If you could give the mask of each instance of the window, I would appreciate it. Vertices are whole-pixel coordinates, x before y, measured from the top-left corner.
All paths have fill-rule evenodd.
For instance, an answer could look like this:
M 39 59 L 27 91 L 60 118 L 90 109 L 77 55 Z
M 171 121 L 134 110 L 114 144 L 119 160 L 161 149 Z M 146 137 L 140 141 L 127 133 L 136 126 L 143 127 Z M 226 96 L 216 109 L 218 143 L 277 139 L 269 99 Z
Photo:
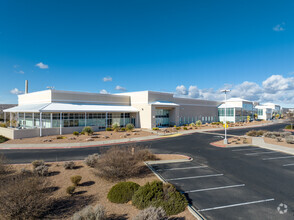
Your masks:
M 263 115 L 263 109 L 258 109 L 258 115 L 261 116 Z

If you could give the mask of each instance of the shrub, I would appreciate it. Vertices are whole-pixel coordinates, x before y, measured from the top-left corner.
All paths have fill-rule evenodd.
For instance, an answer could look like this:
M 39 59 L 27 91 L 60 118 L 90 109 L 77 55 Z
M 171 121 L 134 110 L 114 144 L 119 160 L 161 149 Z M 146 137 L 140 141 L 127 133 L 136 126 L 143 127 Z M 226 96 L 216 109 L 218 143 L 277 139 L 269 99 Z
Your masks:
M 57 136 L 56 139 L 66 139 L 66 137 L 64 136 Z
M 37 175 L 42 176 L 48 176 L 49 174 L 49 170 L 48 166 L 44 165 L 39 165 L 41 166 L 36 166 L 38 167 L 34 168 L 34 171 Z
M 74 186 L 68 186 L 66 189 L 66 193 L 70 195 L 73 195 L 75 191 L 76 187 Z
M 156 208 L 151 206 L 141 211 L 133 220 L 165 220 L 167 219 L 166 214 L 163 208 L 161 207 Z
M 267 131 L 261 130 L 256 130 L 258 131 L 254 130 L 250 130 L 252 131 L 248 131 L 246 134 L 247 136 L 251 136 L 255 137 L 265 135 L 263 134 L 267 133 Z
M 82 131 L 86 134 L 88 135 L 92 135 L 93 133 L 93 129 L 89 126 L 85 126 L 87 127 L 84 127 Z
M 85 132 L 83 131 L 79 133 L 81 134 L 79 135 L 85 135 Z
M 63 166 L 65 169 L 74 169 L 75 167 L 75 163 L 72 161 L 68 161 L 64 163 Z
M 159 159 L 148 149 L 140 149 L 142 150 L 137 150 L 139 151 L 135 152 L 135 156 L 138 161 L 153 161 Z
M 136 183 L 132 182 L 122 182 L 118 183 L 112 187 L 107 196 L 108 200 L 114 203 L 126 203 L 130 201 L 131 201 L 133 194 L 134 196 L 135 191 L 137 191 L 140 186 Z
M 287 126 L 286 124 L 285 129 L 290 129 L 290 130 L 294 129 L 294 126 L 288 125 Z
M 25 168 L 23 168 L 20 170 L 20 174 L 25 175 L 31 175 L 34 173 L 30 170 Z
M 184 130 L 188 130 L 187 127 L 184 126 L 183 128 Z
M 4 175 L 9 173 L 10 169 L 10 167 L 7 163 L 7 159 L 1 154 L 0 155 L 0 175 Z
M 87 155 L 89 156 L 85 158 L 84 162 L 87 166 L 92 167 L 93 167 L 97 164 L 100 157 L 98 153 L 95 154 L 89 155 Z
M 126 129 L 127 128 L 123 127 L 119 130 L 124 131 L 126 131 Z
M 107 126 L 106 131 L 112 131 L 112 128 L 108 127 Z
M 0 143 L 3 143 L 9 140 L 9 139 L 1 135 L 0 136 Z
M 36 176 L 14 175 L 7 178 L 1 182 L 0 187 L 0 219 L 15 219 L 19 220 L 26 219 L 43 219 L 42 216 L 49 211 L 49 209 L 51 202 L 50 191 L 46 190 L 50 186 L 48 180 L 41 177 Z
M 157 127 L 153 127 L 152 130 L 158 131 L 160 129 Z
M 197 125 L 195 126 L 201 126 L 202 125 L 202 121 L 201 120 L 197 120 L 195 124 Z
M 290 136 L 286 136 L 285 139 L 286 143 L 290 144 L 294 144 L 294 139 L 292 135 Z
M 78 175 L 77 175 L 70 177 L 71 181 L 72 182 L 74 186 L 78 186 L 80 182 L 82 179 L 82 177 Z
M 116 132 L 119 131 L 120 127 L 118 123 L 114 123 L 113 125 L 112 123 L 112 130 Z
M 180 127 L 176 127 L 176 130 L 180 130 L 182 128 Z
M 187 200 L 186 200 L 185 196 L 176 191 L 175 187 L 170 184 L 163 185 L 163 183 L 158 181 L 154 181 L 154 182 L 146 184 L 138 189 L 134 194 L 132 201 L 133 205 L 139 209 L 143 209 L 152 206 L 157 207 L 155 208 L 161 207 L 164 209 L 167 215 L 175 215 L 185 210 L 185 209 L 188 204 Z
M 45 164 L 43 160 L 36 160 L 32 162 L 33 168 L 35 168 L 42 165 L 46 165 Z
M 99 205 L 93 206 L 86 206 L 85 208 L 78 212 L 73 215 L 72 220 L 106 220 L 107 218 L 106 214 L 105 209 L 104 207 L 98 204 Z
M 129 122 L 126 126 L 126 130 L 128 131 L 132 131 L 134 129 L 134 125 L 130 123 Z
M 79 136 L 79 132 L 77 131 L 75 131 L 74 130 L 73 135 L 78 136 Z
M 116 147 L 112 147 L 105 153 L 101 155 L 96 167 L 98 168 L 96 174 L 101 177 L 112 181 L 119 180 L 123 180 L 127 178 L 138 176 L 142 170 L 142 166 L 132 153 L 130 148 L 122 147 L 124 148 Z
M 195 123 L 191 123 L 190 125 L 191 127 L 195 127 L 197 125 Z

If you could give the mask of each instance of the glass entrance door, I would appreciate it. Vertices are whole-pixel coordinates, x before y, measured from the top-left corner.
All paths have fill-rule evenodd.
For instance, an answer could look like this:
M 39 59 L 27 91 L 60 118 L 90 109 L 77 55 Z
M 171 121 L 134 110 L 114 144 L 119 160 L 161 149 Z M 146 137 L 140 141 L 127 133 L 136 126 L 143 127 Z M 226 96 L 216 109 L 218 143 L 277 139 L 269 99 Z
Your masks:
M 156 109 L 156 127 L 168 127 L 170 124 L 169 116 L 170 114 L 170 110 L 164 109 Z

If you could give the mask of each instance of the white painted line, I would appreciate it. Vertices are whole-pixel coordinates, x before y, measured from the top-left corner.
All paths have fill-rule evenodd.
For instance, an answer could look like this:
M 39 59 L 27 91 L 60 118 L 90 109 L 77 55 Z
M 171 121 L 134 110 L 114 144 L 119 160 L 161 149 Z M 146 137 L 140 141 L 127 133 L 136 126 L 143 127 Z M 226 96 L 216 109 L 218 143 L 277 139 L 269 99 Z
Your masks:
M 264 152 L 248 153 L 244 155 L 252 155 L 265 154 L 278 153 L 280 152 L 270 151 L 271 152 L 267 151 L 266 151 Z
M 263 160 L 270 160 L 281 159 L 294 158 L 294 156 L 283 156 L 285 157 L 281 157 L 267 158 L 263 158 Z
M 209 166 L 193 166 L 195 167 L 190 167 L 176 168 L 164 169 L 160 169 L 156 171 L 162 171 L 177 170 L 192 169 L 205 168 Z
M 267 202 L 274 201 L 274 198 L 269 199 L 255 201 L 242 203 L 241 203 L 229 205 L 216 207 L 208 208 L 199 210 L 197 210 L 201 212 L 213 210 L 220 209 L 235 207 L 240 206 L 253 204 Z
M 294 166 L 294 163 L 290 164 L 286 164 L 282 166 Z
M 240 151 L 253 150 L 264 150 L 261 148 L 245 148 L 247 149 L 243 149 L 231 150 L 234 151 Z
M 187 177 L 178 178 L 168 179 L 165 180 L 169 181 L 177 180 L 192 179 L 201 178 L 214 177 L 223 176 L 223 174 L 212 174 L 210 175 L 197 176 Z
M 221 187 L 208 188 L 195 190 L 186 191 L 183 193 L 191 193 L 198 192 L 207 191 L 214 190 L 223 189 L 232 188 L 245 186 L 245 184 L 240 184 L 238 185 L 223 186 Z

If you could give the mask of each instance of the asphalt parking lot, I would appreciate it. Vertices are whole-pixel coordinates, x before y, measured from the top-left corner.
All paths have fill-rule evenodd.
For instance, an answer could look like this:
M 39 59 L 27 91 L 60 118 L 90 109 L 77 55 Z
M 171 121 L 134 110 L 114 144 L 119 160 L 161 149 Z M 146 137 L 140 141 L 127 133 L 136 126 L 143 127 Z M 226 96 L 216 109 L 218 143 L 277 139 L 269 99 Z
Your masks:
M 193 161 L 188 162 L 152 165 L 155 171 L 161 175 L 166 181 L 175 185 L 181 192 L 185 193 L 187 197 L 193 205 L 202 215 L 208 219 L 294 219 L 293 204 L 293 199 L 289 198 L 289 201 L 282 201 L 279 197 L 280 195 L 273 193 L 266 193 L 258 190 L 248 182 L 244 180 L 237 179 L 226 174 L 207 165 Z M 287 175 L 293 176 L 294 172 L 294 156 L 286 154 L 255 147 L 240 147 L 227 149 L 237 156 L 246 157 L 250 159 L 259 161 L 270 167 L 274 166 L 281 169 L 281 175 L 286 171 Z M 281 185 L 286 184 L 288 183 L 281 183 Z

